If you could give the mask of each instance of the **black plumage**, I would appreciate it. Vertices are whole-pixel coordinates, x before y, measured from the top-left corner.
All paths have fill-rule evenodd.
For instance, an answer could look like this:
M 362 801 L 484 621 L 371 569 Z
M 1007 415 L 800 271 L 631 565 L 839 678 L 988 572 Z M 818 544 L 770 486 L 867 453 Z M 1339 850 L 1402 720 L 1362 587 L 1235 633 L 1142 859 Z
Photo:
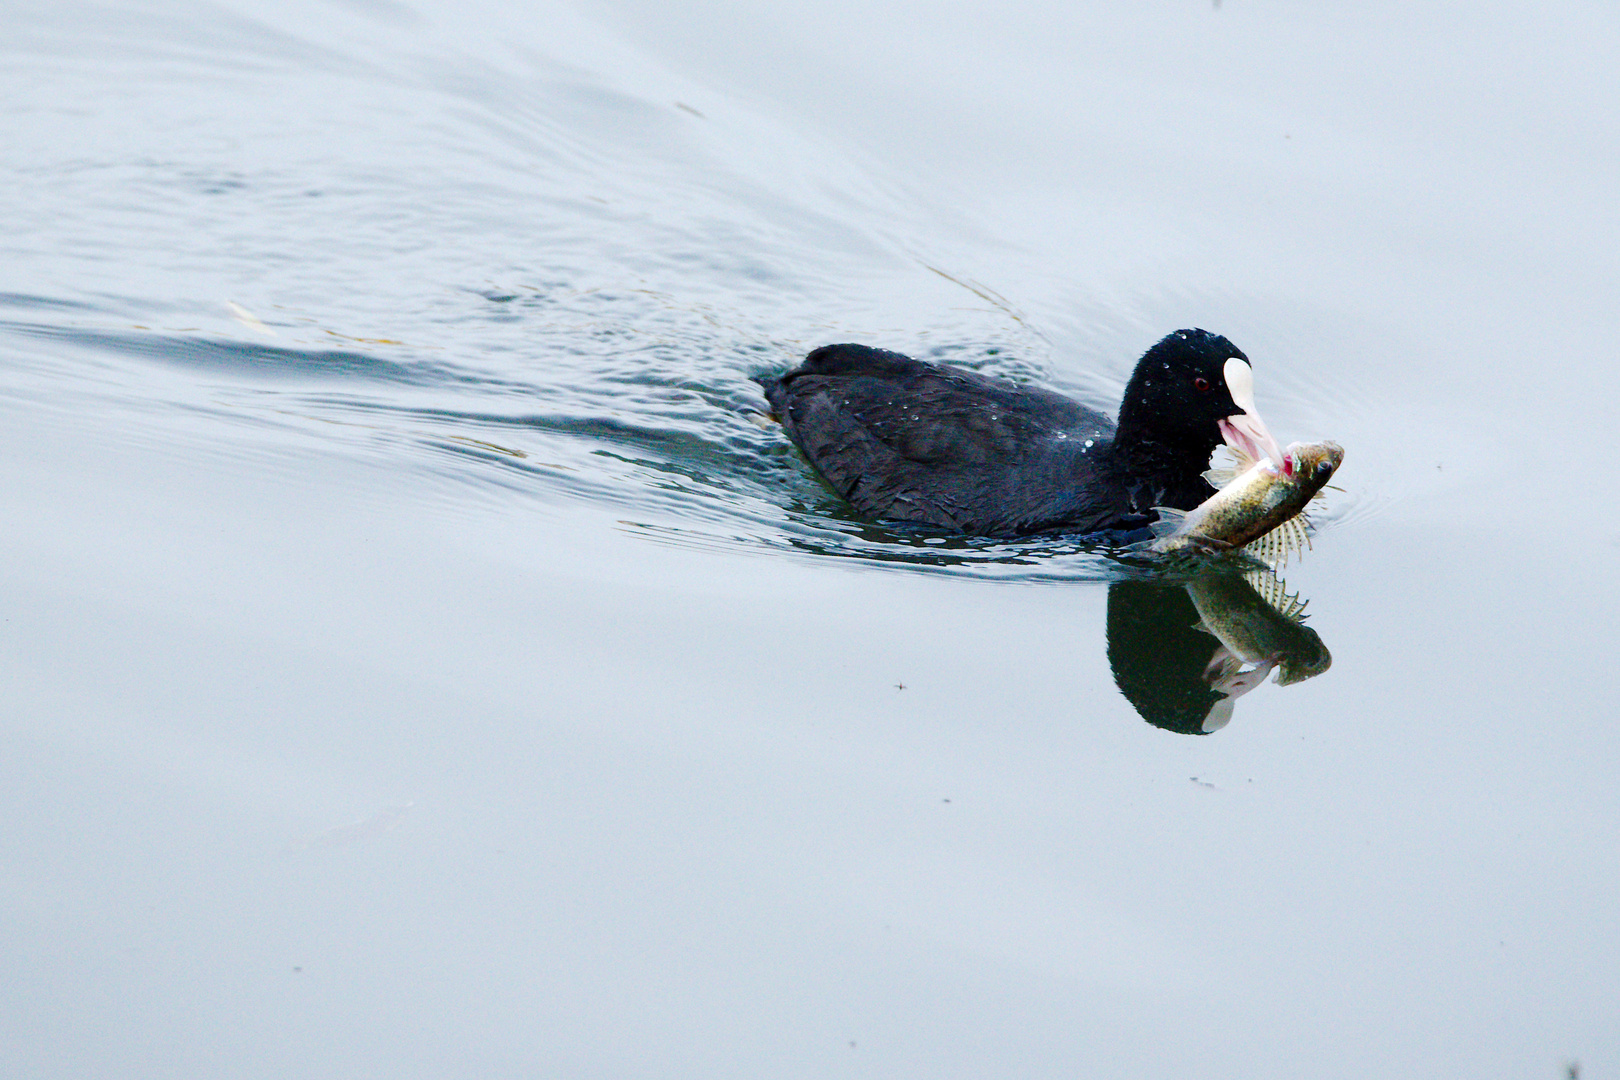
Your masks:
M 1226 384 L 1227 362 L 1249 360 L 1224 337 L 1195 329 L 1175 332 L 1154 345 L 1139 361 L 1125 391 L 1118 421 L 1057 393 L 861 345 L 828 345 L 812 351 L 798 368 L 760 381 L 776 418 L 816 471 L 863 516 L 924 523 L 967 534 L 1001 536 L 1056 532 L 1093 533 L 1143 528 L 1156 519 L 1155 505 L 1189 510 L 1214 492 L 1202 475 L 1224 434 L 1219 421 L 1246 412 Z M 1244 384 L 1238 392 L 1252 411 L 1252 391 Z

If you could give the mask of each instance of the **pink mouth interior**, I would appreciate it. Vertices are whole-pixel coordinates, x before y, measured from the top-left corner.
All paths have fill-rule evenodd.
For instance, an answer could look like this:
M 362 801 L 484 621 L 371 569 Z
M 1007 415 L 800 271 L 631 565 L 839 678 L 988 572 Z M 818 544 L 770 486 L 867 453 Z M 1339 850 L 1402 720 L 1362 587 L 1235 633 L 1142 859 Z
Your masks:
M 1288 463 L 1282 449 L 1257 415 L 1250 413 L 1241 413 L 1217 421 L 1218 428 L 1226 444 L 1252 461 L 1268 458 L 1279 467 L 1287 469 Z

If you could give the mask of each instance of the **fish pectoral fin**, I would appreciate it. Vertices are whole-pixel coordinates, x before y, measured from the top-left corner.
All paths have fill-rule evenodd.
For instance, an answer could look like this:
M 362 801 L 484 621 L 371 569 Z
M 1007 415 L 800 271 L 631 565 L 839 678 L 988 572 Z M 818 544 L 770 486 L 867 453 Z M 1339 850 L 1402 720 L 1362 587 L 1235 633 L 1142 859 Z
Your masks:
M 1180 530 L 1187 516 L 1187 511 L 1161 506 L 1157 506 L 1152 508 L 1158 515 L 1158 520 L 1149 524 L 1149 528 L 1152 532 L 1155 539 L 1162 539 L 1175 534 Z
M 1215 555 L 1230 550 L 1233 546 L 1228 542 L 1201 534 L 1187 524 L 1190 512 L 1157 505 L 1154 510 L 1159 516 L 1158 520 L 1147 525 L 1154 536 L 1151 546 L 1154 551 L 1183 550 L 1202 555 Z
M 1223 443 L 1213 452 L 1209 468 L 1200 475 L 1217 490 L 1222 489 L 1253 466 L 1257 462 L 1240 450 Z

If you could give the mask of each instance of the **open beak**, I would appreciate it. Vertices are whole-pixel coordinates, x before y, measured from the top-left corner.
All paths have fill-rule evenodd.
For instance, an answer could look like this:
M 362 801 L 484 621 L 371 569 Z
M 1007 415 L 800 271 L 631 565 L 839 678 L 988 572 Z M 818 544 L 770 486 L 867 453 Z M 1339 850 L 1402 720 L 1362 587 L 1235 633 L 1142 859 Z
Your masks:
M 1283 467 L 1283 452 L 1258 415 L 1246 412 L 1217 421 L 1218 427 L 1225 443 L 1246 459 L 1255 462 L 1268 457 L 1279 468 Z
M 1248 363 L 1233 357 L 1226 362 L 1224 372 L 1228 389 L 1234 401 L 1243 411 L 1216 422 L 1224 442 L 1252 462 L 1268 457 L 1279 469 L 1285 465 L 1283 451 L 1260 417 L 1254 403 L 1251 368 Z

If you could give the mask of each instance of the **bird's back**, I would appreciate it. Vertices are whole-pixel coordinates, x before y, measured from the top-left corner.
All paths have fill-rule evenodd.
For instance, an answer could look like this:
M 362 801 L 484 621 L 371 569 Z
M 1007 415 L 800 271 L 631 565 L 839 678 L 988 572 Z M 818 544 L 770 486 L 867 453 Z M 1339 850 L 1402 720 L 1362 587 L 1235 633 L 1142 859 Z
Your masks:
M 1107 446 L 1115 425 L 1102 414 L 1058 394 L 859 345 L 831 345 L 812 351 L 801 366 L 781 376 L 760 380 L 776 415 L 795 444 L 826 481 L 861 513 L 875 517 L 926 523 L 970 533 L 1002 535 L 1063 529 L 1083 532 L 1110 526 L 1116 495 L 1106 465 Z

